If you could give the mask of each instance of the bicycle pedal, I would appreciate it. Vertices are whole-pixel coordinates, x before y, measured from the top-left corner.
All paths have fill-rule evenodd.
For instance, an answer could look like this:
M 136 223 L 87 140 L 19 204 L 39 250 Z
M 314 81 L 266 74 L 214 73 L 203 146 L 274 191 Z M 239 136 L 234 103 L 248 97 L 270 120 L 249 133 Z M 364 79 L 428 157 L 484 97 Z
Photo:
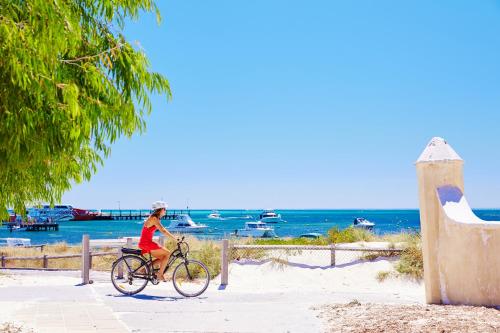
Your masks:
M 159 281 L 156 277 L 154 277 L 151 279 L 151 283 L 154 285 L 158 285 L 160 283 L 160 279 Z

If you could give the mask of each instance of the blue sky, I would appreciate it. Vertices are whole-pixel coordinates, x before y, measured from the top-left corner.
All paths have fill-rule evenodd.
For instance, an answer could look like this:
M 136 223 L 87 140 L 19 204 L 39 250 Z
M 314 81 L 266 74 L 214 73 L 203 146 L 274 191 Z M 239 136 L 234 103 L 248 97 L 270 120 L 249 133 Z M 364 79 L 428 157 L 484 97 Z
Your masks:
M 144 15 L 126 28 L 127 39 L 140 42 L 151 61 L 153 69 L 169 77 L 174 99 L 169 103 L 153 95 L 154 111 L 147 119 L 148 129 L 144 135 L 121 140 L 113 146 L 112 154 L 90 182 L 78 185 L 65 195 L 62 202 L 85 208 L 117 208 L 120 200 L 121 207 L 147 208 L 153 200 L 164 199 L 173 207 L 214 208 L 416 208 L 418 203 L 414 162 L 432 136 L 443 136 L 465 160 L 465 188 L 472 207 L 500 207 L 500 140 L 498 135 L 500 124 L 500 2 L 496 1 L 259 1 L 177 1 L 159 1 L 164 22 L 158 26 L 152 16 Z

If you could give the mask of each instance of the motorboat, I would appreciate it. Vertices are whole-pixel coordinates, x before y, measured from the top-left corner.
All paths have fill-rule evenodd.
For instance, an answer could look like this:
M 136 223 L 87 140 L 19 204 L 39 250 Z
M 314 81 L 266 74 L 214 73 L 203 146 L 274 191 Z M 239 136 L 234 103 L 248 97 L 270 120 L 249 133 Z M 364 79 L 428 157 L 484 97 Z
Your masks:
M 264 210 L 259 216 L 259 220 L 262 222 L 266 223 L 270 223 L 287 222 L 283 220 L 282 221 L 281 214 L 277 214 L 274 210 L 268 209 L 266 210 Z
M 317 239 L 323 236 L 321 235 L 323 234 L 312 232 L 310 233 L 301 234 L 299 237 L 300 238 L 304 238 Z
M 198 224 L 194 222 L 188 214 L 176 214 L 167 228 L 167 230 L 171 232 L 186 233 L 201 233 L 205 232 L 208 228 L 208 226 L 203 224 Z
M 275 233 L 273 228 L 266 225 L 266 223 L 259 221 L 253 222 L 245 222 L 245 228 L 236 230 L 235 233 L 236 236 L 245 237 L 272 238 L 277 237 Z
M 352 227 L 357 228 L 369 230 L 372 230 L 375 225 L 375 223 L 369 221 L 364 218 L 358 217 L 354 219 Z
M 211 212 L 207 217 L 210 219 L 221 219 L 221 214 L 217 211 L 215 210 Z
M 28 238 L 0 238 L 0 246 L 16 247 L 17 246 L 31 246 L 31 240 Z

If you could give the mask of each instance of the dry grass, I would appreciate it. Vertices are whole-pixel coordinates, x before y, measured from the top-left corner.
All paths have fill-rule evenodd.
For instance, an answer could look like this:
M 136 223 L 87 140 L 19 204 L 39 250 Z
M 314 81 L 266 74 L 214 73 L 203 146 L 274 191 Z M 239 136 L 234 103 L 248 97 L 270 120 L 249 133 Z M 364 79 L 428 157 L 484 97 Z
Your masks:
M 189 253 L 188 258 L 198 260 L 204 263 L 207 267 L 210 273 L 210 276 L 213 277 L 217 276 L 220 272 L 221 266 L 220 261 L 220 257 L 221 249 L 218 241 L 206 240 L 201 240 L 195 237 L 196 236 L 187 235 L 184 240 L 189 246 Z M 176 241 L 171 239 L 167 239 L 164 246 L 171 251 L 173 251 L 177 248 Z M 180 234 L 175 236 L 179 238 Z
M 45 254 L 47 257 L 61 255 L 80 255 L 82 250 L 80 245 L 74 246 L 63 242 L 45 246 L 41 252 L 39 248 L 7 247 L 0 247 L 0 256 L 11 257 L 43 257 Z M 81 257 L 73 258 L 49 259 L 47 268 L 56 269 L 73 269 L 77 270 L 81 268 Z M 109 256 L 92 257 L 92 269 L 99 270 L 109 270 L 113 261 L 116 259 L 116 249 L 114 250 L 107 248 L 105 249 L 99 249 L 99 252 L 109 252 L 113 254 Z M 6 260 L 6 268 L 43 268 L 43 259 L 32 260 Z
M 376 278 L 378 282 L 382 282 L 386 280 L 386 279 L 392 275 L 391 271 L 380 271 L 378 272 L 377 273 Z
M 421 246 L 421 240 L 420 235 L 416 234 L 406 242 L 402 254 L 401 252 L 400 260 L 396 263 L 395 267 L 397 272 L 401 275 L 419 280 L 423 278 L 423 258 Z
M 21 325 L 16 324 L 8 322 L 6 322 L 1 324 L 0 325 L 0 333 L 32 333 L 33 331 L 34 330 L 30 329 L 25 328 Z
M 361 255 L 359 259 L 361 260 L 370 261 L 376 260 L 377 258 L 384 257 L 384 258 L 391 257 L 396 257 L 400 256 L 400 254 L 396 252 L 380 251 L 374 251 L 370 252 L 366 252 Z

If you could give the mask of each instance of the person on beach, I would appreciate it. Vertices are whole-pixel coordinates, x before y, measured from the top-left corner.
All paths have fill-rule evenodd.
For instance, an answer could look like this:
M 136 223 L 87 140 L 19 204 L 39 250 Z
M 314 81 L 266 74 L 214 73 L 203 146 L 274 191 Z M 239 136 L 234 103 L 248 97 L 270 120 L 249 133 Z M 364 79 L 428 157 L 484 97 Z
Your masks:
M 138 245 L 141 250 L 143 255 L 149 253 L 156 259 L 153 262 L 153 267 L 160 262 L 160 268 L 156 275 L 157 279 L 160 280 L 165 281 L 163 274 L 169 259 L 170 253 L 166 248 L 161 246 L 152 240 L 154 232 L 158 230 L 165 235 L 175 240 L 177 239 L 160 223 L 161 218 L 166 215 L 166 211 L 168 206 L 164 201 L 157 201 L 152 204 L 152 214 L 145 220 Z

